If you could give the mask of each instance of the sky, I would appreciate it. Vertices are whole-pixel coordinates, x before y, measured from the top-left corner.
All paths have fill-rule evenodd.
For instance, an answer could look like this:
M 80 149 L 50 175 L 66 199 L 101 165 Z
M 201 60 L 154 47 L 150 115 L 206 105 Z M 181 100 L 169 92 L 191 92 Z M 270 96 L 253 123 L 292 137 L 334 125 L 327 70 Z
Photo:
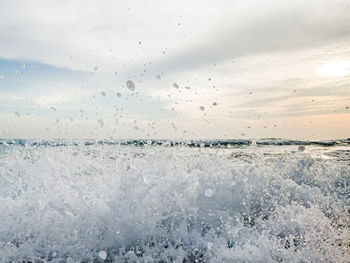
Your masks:
M 0 0 L 0 138 L 30 138 L 133 139 L 137 138 L 174 139 L 278 138 L 311 140 L 350 138 L 350 0 L 295 0 L 291 1 L 271 0 L 225 0 L 217 1 L 202 0 L 96 1 L 84 0 L 68 1 L 64 0 L 10 1 Z

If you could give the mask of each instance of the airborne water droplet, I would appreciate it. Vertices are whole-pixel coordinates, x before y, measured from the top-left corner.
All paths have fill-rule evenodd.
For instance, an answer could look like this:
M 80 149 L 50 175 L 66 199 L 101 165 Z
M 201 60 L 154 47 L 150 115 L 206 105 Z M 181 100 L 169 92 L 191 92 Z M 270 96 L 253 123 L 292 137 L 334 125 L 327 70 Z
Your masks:
M 100 259 L 105 260 L 106 260 L 107 256 L 107 253 L 106 252 L 102 250 L 102 251 L 99 252 L 98 255 Z
M 298 147 L 298 151 L 301 152 L 303 152 L 305 150 L 305 146 L 301 145 Z
M 98 119 L 97 121 L 100 126 L 103 127 L 104 126 L 104 122 L 103 119 Z
M 205 190 L 205 196 L 208 197 L 212 197 L 214 193 L 213 190 L 212 190 L 209 188 Z
M 135 85 L 133 81 L 129 80 L 126 82 L 126 84 L 127 88 L 132 91 L 136 90 L 135 89 Z
M 203 106 L 201 106 L 199 107 L 200 111 L 204 111 L 205 109 L 205 107 Z

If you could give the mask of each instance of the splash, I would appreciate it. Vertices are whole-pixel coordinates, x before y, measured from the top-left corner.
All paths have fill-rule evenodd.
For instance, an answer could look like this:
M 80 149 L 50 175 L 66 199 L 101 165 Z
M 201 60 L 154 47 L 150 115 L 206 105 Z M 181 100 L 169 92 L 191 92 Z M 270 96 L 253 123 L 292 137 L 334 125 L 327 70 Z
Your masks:
M 298 146 L 270 146 L 226 148 L 197 148 L 185 146 L 144 146 L 140 147 L 112 144 L 77 144 L 63 145 L 58 140 L 56 145 L 40 144 L 3 144 L 0 148 L 0 262 L 219 262 L 346 262 L 349 257 L 350 172 L 349 159 L 344 158 L 347 149 L 314 148 L 308 145 L 304 151 L 298 151 Z

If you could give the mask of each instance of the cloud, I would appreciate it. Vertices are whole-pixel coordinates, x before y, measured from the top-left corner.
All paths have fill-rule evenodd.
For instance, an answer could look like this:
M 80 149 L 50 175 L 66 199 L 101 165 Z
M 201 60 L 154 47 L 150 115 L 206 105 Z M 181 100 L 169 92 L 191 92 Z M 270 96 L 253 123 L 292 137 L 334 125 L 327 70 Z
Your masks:
M 0 57 L 11 59 L 25 59 L 78 70 L 84 70 L 98 66 L 101 71 L 114 72 L 117 68 L 131 75 L 135 72 L 142 72 L 144 63 L 154 60 L 153 71 L 168 71 L 175 67 L 178 70 L 184 70 L 210 63 L 217 63 L 240 56 L 280 49 L 302 48 L 334 41 L 339 38 L 349 38 L 350 28 L 349 4 L 346 0 L 295 1 L 283 2 L 274 0 L 256 1 L 196 1 L 189 3 L 185 1 L 177 1 L 170 4 L 163 1 L 154 0 L 145 2 L 111 1 L 98 2 L 90 1 L 38 1 L 34 3 L 25 1 L 7 1 L 2 3 L 3 14 L 0 20 Z
M 51 116 L 65 112 L 66 118 L 89 118 L 93 127 L 98 127 L 95 120 L 101 118 L 114 120 L 116 116 L 139 121 L 158 121 L 166 126 L 172 124 L 184 127 L 186 123 L 200 134 L 203 124 L 211 123 L 228 130 L 244 120 L 253 120 L 262 112 L 265 118 L 288 118 L 294 115 L 289 110 L 292 106 L 300 116 L 314 114 L 320 105 L 307 103 L 312 99 L 323 97 L 337 101 L 337 106 L 328 105 L 322 114 L 329 113 L 345 103 L 340 97 L 348 98 L 348 79 L 322 79 L 314 74 L 316 68 L 329 60 L 350 58 L 350 21 L 348 0 L 281 1 L 277 0 L 169 1 L 154 0 L 146 1 L 53 1 L 0 1 L 3 12 L 0 17 L 0 73 L 7 77 L 0 80 L 0 99 L 16 98 L 16 102 L 3 108 L 12 112 L 26 102 L 26 107 L 41 105 L 46 110 L 51 106 L 59 105 L 57 113 L 50 112 Z M 22 62 L 32 64 L 34 68 L 20 69 L 18 75 L 12 75 Z M 130 78 L 137 86 L 133 94 L 124 85 Z M 179 85 L 179 89 L 172 88 L 174 81 Z M 122 93 L 121 99 L 116 96 L 116 92 Z M 168 128 L 164 128 L 164 134 L 170 133 Z M 205 112 L 197 110 L 204 105 Z M 84 115 L 80 114 L 80 109 L 84 109 Z M 214 107 L 212 102 L 217 102 L 218 106 Z M 102 91 L 108 95 L 101 96 Z

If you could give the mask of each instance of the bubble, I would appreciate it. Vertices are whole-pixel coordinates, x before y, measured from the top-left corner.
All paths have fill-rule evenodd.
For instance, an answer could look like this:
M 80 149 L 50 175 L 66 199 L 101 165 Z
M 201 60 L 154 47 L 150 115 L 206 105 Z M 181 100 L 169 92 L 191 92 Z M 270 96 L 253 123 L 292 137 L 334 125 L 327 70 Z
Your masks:
M 199 107 L 200 111 L 204 111 L 205 109 L 205 107 L 203 106 L 201 106 Z
M 129 80 L 126 82 L 126 84 L 127 88 L 132 91 L 136 90 L 135 89 L 135 85 L 133 81 Z
M 104 126 L 104 122 L 103 119 L 98 119 L 97 121 L 100 126 L 103 127 Z
M 209 188 L 205 190 L 205 196 L 208 197 L 212 197 L 214 193 L 212 189 Z
M 103 260 L 106 260 L 107 256 L 107 253 L 106 252 L 102 250 L 102 252 L 101 250 L 98 254 L 98 257 Z

